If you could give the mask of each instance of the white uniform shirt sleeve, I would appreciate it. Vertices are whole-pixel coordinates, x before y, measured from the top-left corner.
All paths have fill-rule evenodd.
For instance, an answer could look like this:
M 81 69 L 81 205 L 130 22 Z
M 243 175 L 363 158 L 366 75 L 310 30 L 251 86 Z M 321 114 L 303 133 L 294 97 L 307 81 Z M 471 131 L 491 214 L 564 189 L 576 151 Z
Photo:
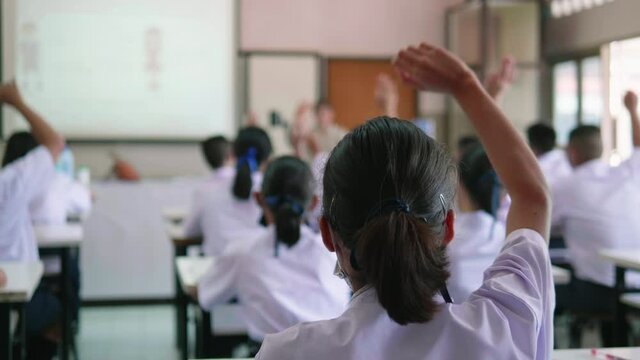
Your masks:
M 69 185 L 69 192 L 67 208 L 67 213 L 81 216 L 86 217 L 91 210 L 92 205 L 91 200 L 91 196 L 90 192 L 84 185 L 77 181 L 72 181 Z
M 232 253 L 221 256 L 215 258 L 213 264 L 209 270 L 198 283 L 198 302 L 203 309 L 212 310 L 215 305 L 225 303 L 237 296 L 237 290 L 236 285 L 237 281 L 238 263 L 243 255 Z
M 534 231 L 526 229 L 522 229 L 512 232 L 507 238 L 507 242 L 493 264 L 485 271 L 483 285 L 468 298 L 470 303 L 477 301 L 491 301 L 509 322 L 513 345 L 524 354 L 536 354 L 535 359 L 546 358 L 544 354 L 550 355 L 553 344 L 553 311 L 555 307 L 555 292 L 547 244 L 541 235 Z
M 191 209 L 187 218 L 184 225 L 185 235 L 188 237 L 202 236 L 203 234 L 202 220 L 204 207 L 203 201 L 202 199 L 204 194 L 198 190 L 194 192 L 194 194 Z

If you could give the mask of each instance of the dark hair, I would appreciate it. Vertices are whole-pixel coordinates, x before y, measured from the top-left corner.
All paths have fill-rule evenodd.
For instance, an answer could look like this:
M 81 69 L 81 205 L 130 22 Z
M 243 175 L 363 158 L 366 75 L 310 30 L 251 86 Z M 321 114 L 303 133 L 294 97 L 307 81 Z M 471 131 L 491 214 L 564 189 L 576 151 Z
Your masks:
M 478 144 L 464 153 L 459 163 L 459 173 L 461 182 L 469 194 L 471 198 L 480 209 L 491 215 L 495 218 L 498 210 L 501 190 L 501 183 L 482 145 Z
M 23 157 L 32 150 L 38 146 L 38 143 L 30 132 L 17 132 L 12 134 L 8 140 L 6 145 L 5 152 L 2 163 L 2 168 L 8 165 L 14 161 L 19 159 Z
M 215 136 L 207 139 L 201 142 L 201 149 L 206 160 L 209 165 L 212 169 L 217 169 L 223 166 L 225 161 L 231 153 L 231 145 L 229 141 L 223 136 Z
M 456 187 L 456 169 L 444 148 L 410 122 L 386 117 L 378 117 L 353 130 L 334 149 L 326 165 L 324 179 L 324 216 L 345 245 L 351 250 L 352 266 L 367 283 L 375 287 L 380 302 L 393 320 L 400 324 L 426 322 L 433 317 L 439 306 L 433 296 L 443 288 L 449 275 L 443 238 L 446 215 Z
M 478 137 L 473 135 L 467 135 L 459 138 L 457 144 L 457 148 L 458 152 L 461 156 L 468 150 L 480 144 L 480 141 Z
M 552 150 L 556 147 L 556 133 L 554 129 L 550 126 L 543 123 L 537 123 L 527 128 L 527 136 L 530 147 L 537 153 L 542 154 L 546 153 Z
M 302 217 L 314 194 L 315 185 L 313 175 L 308 165 L 298 158 L 291 156 L 282 156 L 270 163 L 265 172 L 262 187 L 262 193 L 269 208 L 273 211 L 276 221 L 276 240 L 285 244 L 290 247 L 296 244 L 300 237 L 300 228 L 302 221 Z
M 272 147 L 270 139 L 267 133 L 259 127 L 250 126 L 240 130 L 233 146 L 234 154 L 237 159 L 237 170 L 232 189 L 232 193 L 237 199 L 246 200 L 250 198 L 253 185 L 252 175 L 264 161 L 268 159 L 272 151 Z
M 591 125 L 580 125 L 572 130 L 569 135 L 569 146 L 575 150 L 579 155 L 583 162 L 599 158 L 602 156 L 603 151 L 603 147 L 600 129 L 599 127 Z

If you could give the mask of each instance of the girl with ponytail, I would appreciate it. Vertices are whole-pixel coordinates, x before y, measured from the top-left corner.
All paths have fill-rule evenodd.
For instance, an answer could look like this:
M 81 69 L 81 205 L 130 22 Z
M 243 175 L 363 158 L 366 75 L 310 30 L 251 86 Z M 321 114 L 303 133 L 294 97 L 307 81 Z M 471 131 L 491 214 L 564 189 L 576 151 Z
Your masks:
M 449 269 L 451 275 L 447 283 L 448 289 L 455 303 L 461 303 L 468 298 L 470 294 L 482 285 L 484 271 L 493 263 L 504 243 L 506 232 L 504 224 L 497 219 L 503 193 L 502 185 L 482 145 L 476 144 L 461 153 L 458 165 L 459 181 L 456 198 L 457 204 L 457 212 L 454 225 L 456 231 L 454 239 L 446 249 L 450 264 Z
M 446 50 L 425 44 L 401 51 L 394 62 L 398 72 L 407 83 L 419 89 L 436 91 L 452 95 L 466 113 L 479 137 L 496 172 L 512 199 L 506 227 L 509 235 L 494 262 L 485 272 L 481 287 L 462 303 L 452 304 L 448 291 L 449 269 L 446 248 L 454 237 L 454 216 L 452 204 L 458 178 L 452 160 L 440 145 L 409 122 L 383 117 L 371 120 L 348 134 L 334 149 L 325 168 L 323 197 L 324 209 L 320 224 L 323 241 L 328 250 L 336 252 L 338 259 L 336 273 L 349 282 L 354 292 L 348 310 L 337 319 L 297 325 L 279 334 L 267 336 L 256 359 L 329 359 L 333 360 L 362 359 L 550 359 L 552 349 L 552 323 L 554 291 L 547 246 L 550 202 L 546 184 L 535 157 L 518 133 L 484 89 L 472 71 L 460 60 Z
M 207 310 L 234 298 L 238 298 L 251 340 L 261 342 L 266 334 L 275 333 L 301 322 L 322 320 L 336 317 L 345 310 L 349 297 L 349 290 L 345 283 L 332 275 L 337 258 L 325 250 L 320 237 L 304 224 L 305 215 L 313 209 L 318 200 L 314 195 L 315 186 L 310 168 L 301 159 L 285 156 L 271 162 L 265 172 L 261 190 L 256 197 L 263 210 L 266 226 L 259 235 L 231 248 L 222 256 L 218 257 L 212 267 L 199 283 L 198 298 L 200 305 Z
M 233 145 L 233 151 L 236 162 L 236 173 L 219 180 L 221 183 L 215 191 L 197 192 L 193 201 L 194 207 L 185 224 L 185 232 L 187 237 L 203 236 L 203 253 L 208 256 L 218 256 L 224 253 L 227 247 L 240 239 L 251 237 L 260 230 L 260 208 L 251 194 L 258 189 L 262 180 L 261 168 L 271 155 L 272 147 L 269 137 L 263 129 L 256 127 L 247 127 L 240 130 Z

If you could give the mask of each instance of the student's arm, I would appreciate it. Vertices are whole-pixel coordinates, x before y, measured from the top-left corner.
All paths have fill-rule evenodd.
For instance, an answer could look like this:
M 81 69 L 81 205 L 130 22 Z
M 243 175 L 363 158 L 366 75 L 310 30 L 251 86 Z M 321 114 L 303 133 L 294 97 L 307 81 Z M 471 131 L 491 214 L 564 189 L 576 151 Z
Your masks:
M 452 94 L 468 116 L 486 150 L 492 164 L 512 199 L 512 203 L 507 221 L 507 229 L 509 233 L 522 228 L 532 229 L 547 239 L 549 235 L 550 199 L 545 180 L 534 155 L 522 138 L 485 90 L 471 70 L 457 57 L 443 49 L 422 43 L 419 47 L 411 47 L 400 52 L 395 62 L 396 67 L 405 81 L 419 89 Z
M 243 255 L 233 254 L 227 254 L 215 258 L 213 265 L 198 283 L 198 290 L 197 295 L 200 306 L 204 309 L 211 310 L 216 305 L 225 303 L 237 296 L 236 289 L 238 264 Z
M 636 93 L 632 91 L 628 91 L 624 97 L 624 104 L 629 113 L 631 118 L 632 128 L 633 144 L 634 148 L 640 148 L 640 117 L 638 113 L 638 98 Z
M 489 75 L 486 80 L 484 86 L 490 96 L 496 101 L 500 101 L 515 79 L 515 70 L 516 62 L 513 57 L 509 56 L 502 59 L 500 70 Z
M 7 104 L 13 106 L 26 120 L 30 124 L 31 131 L 37 142 L 47 148 L 55 161 L 65 147 L 65 142 L 62 136 L 55 131 L 42 117 L 28 106 L 23 100 L 17 87 L 13 81 L 0 86 L 0 103 Z

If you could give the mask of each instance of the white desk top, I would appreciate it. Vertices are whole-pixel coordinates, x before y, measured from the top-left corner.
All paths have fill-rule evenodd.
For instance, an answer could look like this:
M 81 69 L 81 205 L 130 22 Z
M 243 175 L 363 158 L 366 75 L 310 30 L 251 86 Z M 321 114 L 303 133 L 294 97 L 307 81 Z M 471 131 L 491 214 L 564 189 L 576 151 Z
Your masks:
M 165 220 L 172 222 L 181 222 L 185 220 L 189 213 L 189 209 L 185 207 L 177 206 L 170 207 L 166 207 L 162 209 L 162 215 Z
M 4 287 L 0 287 L 0 303 L 21 303 L 28 302 L 31 298 L 41 279 L 44 269 L 42 262 L 38 262 L 29 263 L 17 262 L 0 262 L 0 267 L 5 273 L 7 277 L 7 283 Z
M 168 237 L 173 240 L 178 239 L 185 239 L 186 237 L 186 232 L 184 226 L 173 224 L 166 226 Z
M 565 285 L 570 283 L 571 278 L 571 274 L 569 270 L 555 266 L 552 266 L 552 270 L 554 283 L 556 285 Z
M 594 360 L 599 359 L 622 360 L 627 360 L 640 359 L 640 348 L 636 347 L 631 348 L 612 348 L 596 349 L 597 353 L 594 357 L 592 353 L 592 349 L 578 349 L 558 350 L 554 350 L 552 357 L 552 360 Z M 613 357 L 607 357 L 607 355 L 611 355 Z
M 64 225 L 57 225 L 35 226 L 34 228 L 39 248 L 68 247 L 77 247 L 82 243 L 84 235 L 82 224 L 66 224 Z
M 184 292 L 188 293 L 190 288 L 197 287 L 198 282 L 211 266 L 214 260 L 212 257 L 192 257 L 186 256 L 184 257 L 177 257 L 175 260 L 179 279 Z
M 627 249 L 625 250 L 604 250 L 599 253 L 601 257 L 613 263 L 617 266 L 620 266 L 629 269 L 636 270 L 640 270 L 640 249 Z

